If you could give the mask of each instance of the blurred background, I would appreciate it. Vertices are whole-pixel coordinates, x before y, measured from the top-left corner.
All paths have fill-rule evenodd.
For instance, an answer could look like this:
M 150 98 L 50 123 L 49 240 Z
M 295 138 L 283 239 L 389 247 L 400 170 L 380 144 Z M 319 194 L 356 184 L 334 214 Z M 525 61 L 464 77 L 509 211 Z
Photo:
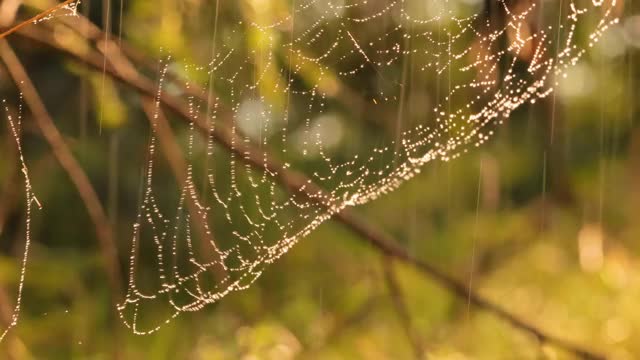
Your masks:
M 197 312 L 183 314 L 151 335 L 139 336 L 124 327 L 114 311 L 115 298 L 96 227 L 72 181 L 57 160 L 5 66 L 0 66 L 0 98 L 6 101 L 0 129 L 0 305 L 3 329 L 10 321 L 16 299 L 25 240 L 24 186 L 14 139 L 5 117 L 22 115 L 22 145 L 34 192 L 43 208 L 32 212 L 30 255 L 19 323 L 0 344 L 0 357 L 18 359 L 540 359 L 572 359 L 573 354 L 538 339 L 458 297 L 403 263 L 389 260 L 338 222 L 328 220 L 308 235 L 279 260 L 269 266 L 249 289 L 231 294 Z M 628 0 L 617 0 L 614 12 L 620 19 L 559 82 L 553 96 L 517 108 L 487 143 L 450 162 L 429 162 L 420 174 L 391 193 L 355 209 L 365 219 L 383 229 L 414 256 L 436 266 L 508 310 L 552 334 L 620 360 L 640 358 L 640 243 L 640 128 L 637 122 L 639 81 L 640 5 Z M 81 65 L 74 56 L 56 51 L 54 44 L 90 58 L 91 39 L 98 42 L 105 35 L 85 27 L 85 39 L 72 31 L 70 10 L 63 8 L 7 37 L 66 143 L 94 186 L 116 240 L 119 280 L 125 285 L 132 231 L 138 213 L 149 149 L 150 129 L 143 98 L 98 69 Z M 301 4 L 286 0 L 207 1 L 203 0 L 83 0 L 77 11 L 124 48 L 138 70 L 156 83 L 168 63 L 164 92 L 184 96 L 183 81 L 214 90 L 233 105 L 238 127 L 250 138 L 262 140 L 264 135 L 248 114 L 265 112 L 260 102 L 235 97 L 232 85 L 213 82 L 193 64 L 208 64 L 222 47 L 255 56 L 246 71 L 227 65 L 220 77 L 248 83 L 263 66 L 262 92 L 286 82 L 286 74 L 264 70 L 264 52 L 280 51 L 277 40 L 295 31 L 283 25 L 269 30 L 270 46 L 246 24 L 271 24 Z M 347 158 L 396 137 L 399 119 L 419 118 L 441 102 L 447 80 L 412 68 L 408 76 L 423 85 L 408 94 L 405 113 L 398 117 L 398 101 L 377 102 L 386 85 L 375 71 L 366 71 L 340 86 L 337 75 L 324 84 L 339 100 L 328 100 L 331 115 L 310 115 L 310 129 L 322 129 L 322 142 L 333 160 Z M 274 157 L 286 160 L 309 175 L 323 168 L 319 154 L 307 151 L 302 119 L 284 127 L 293 140 L 275 149 Z M 496 19 L 495 2 L 478 0 L 406 0 L 411 13 L 440 14 L 442 5 L 459 17 L 474 15 Z M 1 0 L 0 29 L 5 29 L 57 4 L 48 0 Z M 160 159 L 154 191 L 160 203 L 170 203 L 180 195 L 168 163 Z M 568 13 L 566 0 L 542 0 L 539 24 L 564 22 Z M 364 44 L 392 31 L 395 21 L 390 14 L 384 23 L 351 29 Z M 168 115 L 182 156 L 188 151 L 191 135 L 190 126 Z M 297 19 L 300 29 L 312 27 L 325 2 L 309 2 L 310 9 Z M 211 160 L 221 181 L 229 181 L 228 156 L 220 155 Z M 304 109 L 308 102 L 274 96 L 265 101 L 281 107 L 288 101 Z M 368 0 L 365 16 L 385 7 L 385 0 Z M 194 150 L 192 163 L 203 164 L 206 150 L 202 142 Z M 153 256 L 140 258 L 141 273 L 156 266 Z M 162 322 L 166 314 L 144 313 L 148 323 Z M 457 23 L 438 20 L 437 29 L 455 29 Z M 353 65 L 346 61 L 334 66 L 336 75 Z M 402 63 L 398 63 L 392 76 L 401 76 Z M 589 33 L 578 28 L 578 38 L 587 39 Z M 317 68 L 304 70 L 315 80 Z M 251 204 L 255 198 L 247 196 L 238 200 Z M 349 1 L 326 3 L 348 5 Z

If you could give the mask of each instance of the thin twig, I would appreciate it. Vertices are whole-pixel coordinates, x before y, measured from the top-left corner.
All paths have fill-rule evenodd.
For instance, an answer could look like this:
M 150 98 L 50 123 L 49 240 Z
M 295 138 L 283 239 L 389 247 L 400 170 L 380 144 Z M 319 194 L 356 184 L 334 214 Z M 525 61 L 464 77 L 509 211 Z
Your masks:
M 416 269 L 436 282 L 441 286 L 462 299 L 469 299 L 470 303 L 499 317 L 516 327 L 529 333 L 542 342 L 553 344 L 586 359 L 604 359 L 605 357 L 560 338 L 547 333 L 520 317 L 511 313 L 467 287 L 468 286 L 433 266 L 417 258 L 398 245 L 394 239 L 370 223 L 363 220 L 350 209 L 345 209 L 334 215 L 334 219 L 340 222 L 384 254 L 411 265 Z M 217 125 L 213 136 L 216 141 L 255 169 L 268 172 L 274 176 L 284 188 L 295 194 L 303 196 L 322 207 L 326 206 L 320 199 L 325 197 L 324 191 L 303 174 L 287 168 L 281 163 L 257 150 L 253 146 L 238 139 L 231 129 L 222 122 Z M 111 66 L 104 67 L 100 57 L 92 53 L 80 53 L 61 44 L 55 39 L 42 33 L 20 31 L 19 33 L 60 51 L 83 64 L 105 72 L 111 77 L 136 90 L 145 96 L 155 96 L 155 88 L 152 82 L 141 76 L 130 78 L 122 76 Z M 211 129 L 201 119 L 192 117 L 188 105 L 171 95 L 163 93 L 159 99 L 162 105 L 187 122 L 194 122 L 198 130 L 208 135 Z
M 389 256 L 382 256 L 382 265 L 386 284 L 394 307 L 414 353 L 416 359 L 422 359 L 425 355 L 424 349 L 418 333 L 413 325 L 408 307 L 406 303 L 405 298 L 393 268 L 393 259 Z
M 54 6 L 42 12 L 31 18 L 20 23 L 1 33 L 0 34 L 0 40 L 19 30 L 25 26 L 31 24 L 35 23 L 45 18 L 56 11 L 77 0 L 66 0 L 64 2 Z

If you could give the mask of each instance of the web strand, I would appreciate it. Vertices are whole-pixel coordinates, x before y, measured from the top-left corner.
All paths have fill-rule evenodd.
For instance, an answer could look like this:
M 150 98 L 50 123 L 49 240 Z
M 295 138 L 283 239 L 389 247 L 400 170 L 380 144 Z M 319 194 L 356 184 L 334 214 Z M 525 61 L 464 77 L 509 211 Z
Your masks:
M 0 335 L 0 342 L 6 337 L 10 330 L 14 328 L 18 323 L 21 308 L 28 261 L 31 242 L 31 234 L 32 212 L 34 204 L 40 210 L 42 206 L 34 194 L 29 174 L 23 152 L 21 138 L 21 132 L 22 108 L 20 108 L 17 119 L 12 116 L 8 108 L 7 102 L 3 98 L 2 104 L 9 126 L 11 134 L 15 142 L 23 180 L 26 210 L 25 215 L 25 229 L 24 236 L 25 238 L 24 249 L 20 265 L 20 271 L 18 283 L 18 288 L 14 307 L 11 315 L 9 324 Z

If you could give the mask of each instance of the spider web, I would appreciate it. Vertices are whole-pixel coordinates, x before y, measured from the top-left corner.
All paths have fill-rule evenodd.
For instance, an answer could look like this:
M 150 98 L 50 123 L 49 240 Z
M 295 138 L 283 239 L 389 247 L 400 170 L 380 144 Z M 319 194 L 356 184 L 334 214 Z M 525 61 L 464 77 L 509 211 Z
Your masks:
M 347 207 L 364 204 L 392 191 L 419 173 L 422 166 L 434 160 L 450 161 L 486 142 L 517 107 L 550 96 L 558 80 L 593 46 L 608 27 L 618 21 L 614 14 L 615 0 L 572 0 L 560 2 L 555 10 L 542 2 L 497 0 L 489 3 L 493 11 L 484 13 L 478 3 L 449 0 L 431 1 L 312 1 L 292 4 L 284 9 L 271 2 L 251 0 L 243 4 L 249 7 L 236 26 L 223 34 L 208 66 L 188 68 L 189 72 L 203 72 L 209 80 L 208 102 L 186 96 L 193 120 L 185 147 L 189 169 L 174 206 L 157 198 L 154 188 L 157 177 L 157 123 L 151 135 L 141 205 L 133 229 L 127 296 L 118 309 L 125 324 L 138 334 L 152 333 L 182 313 L 196 311 L 254 283 L 264 270 L 320 225 Z M 278 156 L 289 169 L 302 172 L 326 191 L 313 196 L 285 192 L 278 185 L 277 173 L 255 171 L 234 152 L 221 151 L 211 135 L 203 141 L 195 133 L 195 121 L 205 121 L 211 134 L 222 121 L 235 134 L 235 146 L 253 143 L 267 160 L 267 153 Z M 377 142 L 343 138 L 355 129 L 372 131 Z M 361 125 L 353 125 L 351 103 L 366 109 Z M 162 67 L 158 97 L 166 86 L 166 74 L 172 65 L 167 60 Z M 379 117 L 393 119 L 394 129 L 373 122 Z M 231 46 L 238 37 L 246 40 L 252 46 Z M 554 10 L 554 21 L 547 24 L 542 14 Z M 148 262 L 155 264 L 153 272 L 139 264 Z M 144 321 L 161 315 L 166 315 L 162 322 Z M 220 103 L 228 104 L 228 112 L 221 110 Z

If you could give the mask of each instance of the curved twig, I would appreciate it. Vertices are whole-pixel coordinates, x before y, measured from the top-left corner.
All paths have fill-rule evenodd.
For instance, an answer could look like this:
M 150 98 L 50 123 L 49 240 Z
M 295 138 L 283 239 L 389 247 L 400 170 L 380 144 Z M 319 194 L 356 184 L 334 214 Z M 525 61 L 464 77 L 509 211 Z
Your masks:
M 0 34 L 0 39 L 4 38 L 19 30 L 25 26 L 33 23 L 43 19 L 58 10 L 73 2 L 77 1 L 79 0 L 66 0 L 64 2 L 54 6 L 45 11 L 41 12 L 35 16 L 20 23 L 16 25 L 1 33 Z

